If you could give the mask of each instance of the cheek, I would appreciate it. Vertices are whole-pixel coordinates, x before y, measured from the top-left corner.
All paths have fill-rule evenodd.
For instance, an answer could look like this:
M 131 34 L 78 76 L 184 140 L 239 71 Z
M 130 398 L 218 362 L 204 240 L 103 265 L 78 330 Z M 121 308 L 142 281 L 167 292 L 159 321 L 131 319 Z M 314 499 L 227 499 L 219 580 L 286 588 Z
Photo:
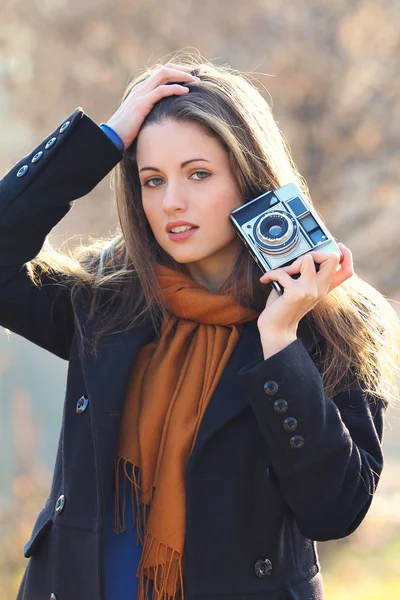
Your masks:
M 241 198 L 240 198 L 236 189 L 233 189 L 227 192 L 226 190 L 216 195 L 212 204 L 209 208 L 209 214 L 213 216 L 213 222 L 216 226 L 220 226 L 224 223 L 230 226 L 231 222 L 229 216 L 231 212 L 242 204 Z
M 142 205 L 144 213 L 152 229 L 157 226 L 157 215 L 156 211 L 152 205 L 148 203 L 144 202 L 143 201 Z

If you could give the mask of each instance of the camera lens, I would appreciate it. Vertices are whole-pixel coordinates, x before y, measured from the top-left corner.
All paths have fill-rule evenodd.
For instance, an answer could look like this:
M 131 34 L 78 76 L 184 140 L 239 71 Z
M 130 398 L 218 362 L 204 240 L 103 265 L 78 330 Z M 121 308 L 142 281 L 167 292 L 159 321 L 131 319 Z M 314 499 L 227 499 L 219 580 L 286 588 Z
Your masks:
M 260 232 L 261 236 L 269 240 L 273 241 L 280 240 L 284 236 L 288 229 L 288 222 L 282 217 L 276 217 L 266 217 L 260 224 Z
M 264 251 L 271 253 L 285 253 L 295 245 L 298 239 L 298 231 L 296 222 L 291 215 L 282 211 L 272 211 L 260 217 L 255 224 L 253 232 L 258 245 Z

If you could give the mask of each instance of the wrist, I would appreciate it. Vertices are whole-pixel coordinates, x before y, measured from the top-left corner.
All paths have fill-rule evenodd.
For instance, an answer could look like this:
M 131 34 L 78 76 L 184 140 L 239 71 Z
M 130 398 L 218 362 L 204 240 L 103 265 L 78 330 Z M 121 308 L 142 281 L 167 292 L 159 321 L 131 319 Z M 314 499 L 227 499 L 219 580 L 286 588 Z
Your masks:
M 284 331 L 274 332 L 269 330 L 265 332 L 260 331 L 261 344 L 263 350 L 264 360 L 279 352 L 295 341 L 297 338 L 297 332 L 292 330 L 288 331 Z
M 125 132 L 116 119 L 110 118 L 105 124 L 115 131 L 114 132 L 119 136 L 124 145 L 124 149 L 126 150 L 129 145 Z

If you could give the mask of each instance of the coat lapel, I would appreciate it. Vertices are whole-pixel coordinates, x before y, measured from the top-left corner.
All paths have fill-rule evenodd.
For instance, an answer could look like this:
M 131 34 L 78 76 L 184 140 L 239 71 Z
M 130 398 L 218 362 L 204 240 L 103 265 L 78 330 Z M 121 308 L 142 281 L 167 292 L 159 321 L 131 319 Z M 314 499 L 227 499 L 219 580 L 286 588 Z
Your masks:
M 260 336 L 256 320 L 254 320 L 245 324 L 244 329 L 237 345 L 227 365 L 207 408 L 200 426 L 193 451 L 188 462 L 188 471 L 192 468 L 201 450 L 207 442 L 217 431 L 249 406 L 239 381 L 238 371 L 254 362 L 255 364 L 264 360 Z M 314 349 L 319 336 L 309 325 L 308 320 L 304 318 L 299 324 L 298 335 L 309 354 Z
M 242 392 L 237 373 L 244 366 L 254 361 L 259 362 L 263 360 L 263 355 L 261 343 L 256 321 L 252 321 L 245 324 L 240 338 L 227 364 L 203 417 L 192 453 L 188 462 L 188 471 L 191 469 L 201 450 L 210 438 L 222 427 L 247 407 L 248 403 Z
M 135 358 L 142 347 L 153 339 L 154 335 L 152 327 L 144 325 L 131 330 L 115 334 L 105 335 L 101 342 L 98 357 L 90 355 L 83 358 L 83 370 L 89 394 L 93 400 L 95 412 L 100 415 L 117 414 L 122 411 L 126 391 L 131 371 Z M 88 336 L 90 340 L 90 331 Z

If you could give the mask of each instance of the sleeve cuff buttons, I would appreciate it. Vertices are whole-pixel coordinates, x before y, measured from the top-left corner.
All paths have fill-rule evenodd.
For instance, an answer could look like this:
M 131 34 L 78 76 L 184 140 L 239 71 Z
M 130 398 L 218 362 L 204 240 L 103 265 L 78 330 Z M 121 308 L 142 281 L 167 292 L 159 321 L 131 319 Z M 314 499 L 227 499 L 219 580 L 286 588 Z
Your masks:
M 28 165 L 24 165 L 17 171 L 16 176 L 19 178 L 23 177 L 28 171 L 29 167 Z M 55 136 L 48 140 L 44 147 L 46 151 L 51 148 L 57 141 L 57 137 Z M 41 150 L 37 152 L 32 158 L 30 162 L 34 164 L 40 160 L 43 155 L 43 151 Z M 59 129 L 59 133 L 62 134 L 67 130 L 71 122 L 72 121 L 68 121 L 64 122 Z
M 27 172 L 29 168 L 29 166 L 27 165 L 23 165 L 17 172 L 16 176 L 19 178 L 24 176 Z
M 50 148 L 56 143 L 57 139 L 58 138 L 54 137 L 47 141 L 45 148 L 46 150 Z
M 70 125 L 70 121 L 69 120 L 67 121 L 60 127 L 59 132 L 61 134 L 63 134 L 69 126 Z

